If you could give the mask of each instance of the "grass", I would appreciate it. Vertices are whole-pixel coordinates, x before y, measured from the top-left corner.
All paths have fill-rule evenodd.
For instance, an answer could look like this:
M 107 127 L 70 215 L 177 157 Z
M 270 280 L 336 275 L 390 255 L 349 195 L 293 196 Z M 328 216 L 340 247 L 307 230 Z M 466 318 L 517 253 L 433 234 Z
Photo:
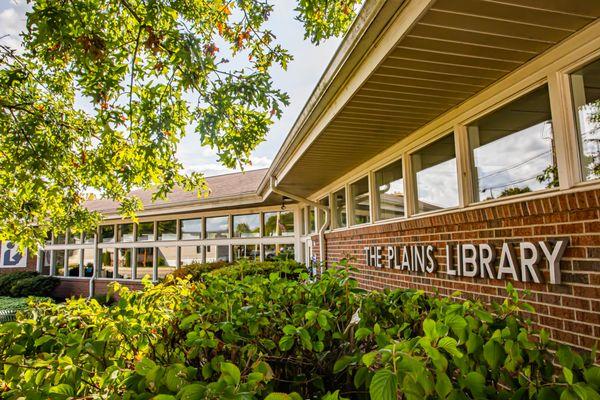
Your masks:
M 18 310 L 27 308 L 28 298 L 16 298 L 0 296 L 0 310 Z M 43 300 L 46 298 L 39 298 L 39 300 Z

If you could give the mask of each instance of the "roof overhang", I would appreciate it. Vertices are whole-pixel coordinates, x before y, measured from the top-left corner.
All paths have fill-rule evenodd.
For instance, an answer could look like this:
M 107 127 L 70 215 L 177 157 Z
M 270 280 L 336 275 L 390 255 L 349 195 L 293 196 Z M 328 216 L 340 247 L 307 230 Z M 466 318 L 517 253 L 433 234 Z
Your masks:
M 268 179 L 275 176 L 278 187 L 306 197 L 457 106 L 600 17 L 600 2 L 583 0 L 410 0 L 389 2 L 368 0 L 289 134 L 260 186 L 263 196 L 269 196 Z

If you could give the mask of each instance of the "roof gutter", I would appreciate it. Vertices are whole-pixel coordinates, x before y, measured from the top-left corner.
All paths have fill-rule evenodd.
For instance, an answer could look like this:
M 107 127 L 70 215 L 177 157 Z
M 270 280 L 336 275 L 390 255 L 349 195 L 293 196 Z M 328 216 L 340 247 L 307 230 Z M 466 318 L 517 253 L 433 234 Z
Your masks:
M 302 203 L 305 203 L 325 212 L 325 220 L 318 232 L 319 238 L 319 259 L 322 269 L 327 259 L 326 255 L 325 230 L 330 226 L 331 216 L 330 207 L 321 204 L 307 199 L 276 187 L 276 181 L 274 177 L 270 175 L 270 188 L 271 192 L 284 196 Z

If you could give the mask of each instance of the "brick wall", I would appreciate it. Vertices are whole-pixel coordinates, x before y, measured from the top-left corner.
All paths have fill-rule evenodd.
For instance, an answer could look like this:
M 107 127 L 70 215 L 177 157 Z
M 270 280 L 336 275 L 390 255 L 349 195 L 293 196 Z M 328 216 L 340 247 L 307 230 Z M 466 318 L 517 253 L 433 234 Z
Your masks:
M 61 279 L 61 283 L 54 291 L 53 296 L 57 298 L 84 297 L 88 297 L 89 293 L 89 278 L 70 278 L 66 279 Z M 94 291 L 95 295 L 106 294 L 108 290 L 108 285 L 114 281 L 102 279 L 100 280 L 95 280 L 94 287 Z M 138 281 L 122 281 L 118 281 L 122 286 L 126 286 L 133 290 L 141 290 L 143 287 L 142 283 Z
M 448 295 L 458 290 L 462 292 L 464 297 L 478 299 L 486 302 L 502 300 L 505 295 L 506 280 L 458 277 L 446 275 L 445 245 L 489 243 L 498 250 L 504 242 L 516 243 L 526 241 L 551 241 L 557 238 L 569 238 L 569 244 L 560 264 L 562 275 L 562 284 L 513 282 L 515 287 L 532 291 L 527 299 L 536 309 L 537 313 L 531 317 L 536 324 L 549 330 L 554 339 L 581 348 L 589 348 L 600 339 L 600 189 L 591 189 L 583 192 L 571 193 L 561 193 L 548 197 L 477 209 L 459 211 L 446 214 L 378 225 L 374 225 L 326 234 L 328 263 L 338 261 L 342 258 L 354 258 L 352 264 L 360 270 L 356 277 L 363 288 L 370 289 L 397 288 L 413 288 Z M 364 246 L 391 246 L 429 244 L 436 247 L 436 259 L 440 267 L 433 274 L 367 266 L 364 253 Z M 548 282 L 548 264 L 543 260 L 540 264 L 540 270 L 544 276 L 543 282 Z M 314 248 L 318 254 L 318 236 L 313 236 Z M 383 251 L 383 265 L 387 264 L 386 255 Z

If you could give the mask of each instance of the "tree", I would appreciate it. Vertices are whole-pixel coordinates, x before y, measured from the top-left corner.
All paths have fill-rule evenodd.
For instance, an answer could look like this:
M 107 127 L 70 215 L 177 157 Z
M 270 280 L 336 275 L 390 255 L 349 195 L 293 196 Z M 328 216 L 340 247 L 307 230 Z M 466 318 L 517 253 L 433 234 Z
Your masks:
M 202 144 L 213 148 L 221 163 L 229 168 L 248 165 L 250 152 L 264 139 L 274 118 L 279 117 L 289 97 L 274 86 L 270 74 L 274 67 L 285 68 L 292 57 L 265 26 L 273 9 L 273 0 L 197 1 L 140 0 L 76 0 L 68 1 L 34 0 L 28 16 L 22 52 L 0 45 L 0 237 L 33 249 L 41 244 L 48 231 L 63 232 L 68 228 L 81 232 L 96 225 L 102 216 L 86 209 L 83 204 L 90 192 L 119 202 L 122 215 L 134 218 L 143 205 L 128 193 L 134 188 L 155 189 L 154 198 L 163 198 L 176 186 L 205 195 L 209 191 L 199 173 L 184 174 L 182 165 L 176 156 L 177 145 L 189 128 L 199 133 Z M 344 32 L 354 17 L 359 0 L 297 0 L 297 17 L 304 25 L 306 38 L 315 43 Z

